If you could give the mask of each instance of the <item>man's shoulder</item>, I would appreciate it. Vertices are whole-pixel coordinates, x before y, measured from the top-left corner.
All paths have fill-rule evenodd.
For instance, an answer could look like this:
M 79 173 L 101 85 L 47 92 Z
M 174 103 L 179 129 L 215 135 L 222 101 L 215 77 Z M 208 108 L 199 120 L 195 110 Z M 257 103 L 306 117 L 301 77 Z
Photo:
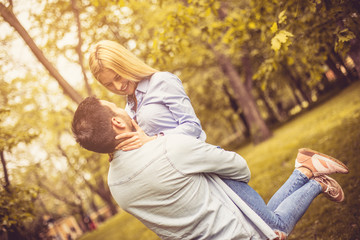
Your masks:
M 193 136 L 191 136 L 183 134 L 169 134 L 164 136 L 167 142 L 176 144 L 191 144 L 197 142 L 202 142 L 202 141 Z
M 108 176 L 108 180 L 109 186 L 118 185 L 127 181 L 128 181 L 138 174 L 153 162 L 164 157 L 164 139 L 158 138 L 146 143 L 141 147 L 137 149 L 126 151 L 118 150 L 114 152 L 114 155 L 109 167 Z

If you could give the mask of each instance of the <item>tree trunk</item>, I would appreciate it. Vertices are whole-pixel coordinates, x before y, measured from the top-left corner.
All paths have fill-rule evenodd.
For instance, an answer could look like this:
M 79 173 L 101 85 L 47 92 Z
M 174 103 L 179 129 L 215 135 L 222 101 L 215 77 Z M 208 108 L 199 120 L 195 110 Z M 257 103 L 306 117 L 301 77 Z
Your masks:
M 236 100 L 232 95 L 228 89 L 228 87 L 224 84 L 223 83 L 223 88 L 224 92 L 227 96 L 229 100 L 230 104 L 230 105 L 233 110 L 239 117 L 244 127 L 244 129 L 243 133 L 244 137 L 249 138 L 250 136 L 250 130 L 248 125 L 244 117 L 243 111 L 239 110 L 240 108 Z
M 118 213 L 118 209 L 116 205 L 114 204 L 111 193 L 108 187 L 105 185 L 103 180 L 99 178 L 97 180 L 98 183 L 96 187 L 88 181 L 83 177 L 84 183 L 89 187 L 91 191 L 99 195 L 101 198 L 109 207 L 111 214 L 114 215 L 117 213 Z
M 105 183 L 102 176 L 100 176 L 94 180 L 97 182 L 94 184 L 90 183 L 79 170 L 74 167 L 70 160 L 70 159 L 64 149 L 59 145 L 57 147 L 61 153 L 66 159 L 69 165 L 73 171 L 81 176 L 85 184 L 89 187 L 92 192 L 98 194 L 108 205 L 110 209 L 112 215 L 115 215 L 118 211 L 117 206 L 114 204 L 111 193 L 108 187 Z
M 265 122 L 261 116 L 257 105 L 255 99 L 251 93 L 252 83 L 252 72 L 249 55 L 246 48 L 244 48 L 244 56 L 242 60 L 243 64 L 245 64 L 245 83 L 242 82 L 240 77 L 230 59 L 226 56 L 222 54 L 217 52 L 211 45 L 210 47 L 212 48 L 224 74 L 228 77 L 230 84 L 234 90 L 237 103 L 242 108 L 245 121 L 249 128 L 254 144 L 259 143 L 271 137 L 271 133 Z M 218 10 L 218 15 L 219 19 L 223 21 L 227 15 L 226 9 L 227 7 L 225 2 L 221 2 L 220 8 Z
M 97 188 L 95 188 L 91 189 L 95 192 L 106 202 L 109 207 L 111 214 L 114 215 L 118 213 L 118 209 L 116 203 L 115 205 L 110 191 L 110 190 L 102 177 L 101 176 L 96 179 L 96 183 Z M 89 187 L 91 188 L 90 185 Z
M 325 62 L 328 66 L 333 72 L 336 78 L 336 82 L 338 82 L 341 87 L 343 87 L 347 86 L 348 83 L 346 78 L 344 74 L 337 68 L 336 63 L 332 60 L 330 56 L 328 56 L 327 60 Z
M 214 50 L 215 55 L 224 74 L 228 77 L 230 84 L 234 90 L 235 94 L 235 98 L 238 104 L 243 110 L 246 122 L 249 126 L 251 135 L 255 144 L 263 141 L 271 137 L 271 133 L 265 122 L 262 118 L 254 97 L 241 80 L 241 79 L 230 59 L 226 56 L 215 51 Z
M 244 70 L 245 81 L 245 85 L 246 89 L 250 92 L 253 88 L 253 79 L 252 81 L 253 75 L 252 66 L 249 54 L 249 51 L 247 47 L 245 46 L 243 49 L 242 66 Z
M 9 193 L 10 193 L 10 183 L 9 179 L 8 174 L 6 163 L 4 155 L 4 153 L 2 150 L 0 153 L 1 161 L 3 168 L 5 182 L 4 186 L 3 186 L 5 190 Z
M 303 101 L 307 101 L 308 103 L 312 103 L 312 99 L 311 98 L 306 92 L 307 91 L 303 89 L 303 85 L 301 80 L 296 76 L 297 74 L 295 73 L 295 77 L 293 72 L 289 70 L 288 66 L 286 64 L 282 64 L 282 66 L 285 72 L 290 78 L 291 79 L 290 84 L 291 88 L 298 91 L 302 99 L 299 99 L 295 92 L 293 91 L 297 100 L 300 105 L 300 107 L 302 107 L 302 103 Z M 306 90 L 310 91 L 309 89 Z
M 23 27 L 14 14 L 2 3 L 0 3 L 0 12 L 5 21 L 9 23 L 18 33 L 23 39 L 36 57 L 43 65 L 49 72 L 51 76 L 52 76 L 56 79 L 66 95 L 67 95 L 74 101 L 79 104 L 82 101 L 83 97 L 74 89 L 68 83 L 60 74 L 57 70 L 47 59 L 42 52 L 37 46 L 33 40 L 27 32 Z
M 355 77 L 351 70 L 349 70 L 349 69 L 344 62 L 344 61 L 341 56 L 332 49 L 331 50 L 331 55 L 332 57 L 338 65 L 340 65 L 340 67 L 339 67 L 341 72 L 345 78 L 348 84 L 350 84 L 355 78 Z M 345 69 L 346 73 L 344 73 L 341 71 L 341 67 L 343 67 Z
M 79 9 L 76 3 L 76 0 L 71 0 L 72 11 L 73 11 L 75 19 L 76 19 L 77 27 L 78 43 L 76 47 L 76 51 L 78 55 L 79 60 L 79 64 L 81 68 L 87 92 L 87 93 L 90 97 L 92 95 L 92 91 L 87 78 L 85 69 L 84 65 L 83 56 L 81 49 L 83 41 L 82 42 L 81 30 L 81 26 Z
M 259 94 L 261 99 L 263 100 L 264 104 L 267 109 L 269 115 L 269 119 L 267 120 L 268 124 L 270 124 L 272 125 L 278 122 L 280 122 L 280 123 L 285 121 L 287 115 L 282 114 L 280 108 L 279 110 L 278 104 L 272 99 L 274 99 L 268 91 L 264 91 L 263 93 L 260 89 L 257 91 L 261 92 Z
M 353 61 L 355 65 L 355 68 L 357 72 L 358 77 L 360 78 L 360 41 L 357 39 L 355 39 L 351 41 L 351 48 L 349 52 L 349 55 Z

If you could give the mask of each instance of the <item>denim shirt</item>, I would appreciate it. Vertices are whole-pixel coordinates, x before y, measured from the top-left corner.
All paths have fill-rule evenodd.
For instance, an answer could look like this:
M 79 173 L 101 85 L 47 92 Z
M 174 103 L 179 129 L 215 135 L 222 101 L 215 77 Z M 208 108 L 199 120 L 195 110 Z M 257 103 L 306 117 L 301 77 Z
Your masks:
M 139 82 L 135 94 L 137 101 L 137 110 L 135 113 L 131 108 L 132 102 L 127 102 L 125 109 L 131 118 L 135 118 L 140 126 L 148 136 L 153 136 L 162 132 L 164 135 L 171 134 L 183 134 L 193 136 L 202 140 L 205 141 L 206 135 L 202 129 L 200 121 L 197 117 L 192 106 L 189 98 L 186 94 L 181 81 L 177 76 L 168 72 L 157 72 L 149 79 Z
M 235 180 L 248 182 L 250 178 L 250 172 L 246 162 L 241 156 L 233 152 L 229 152 L 190 136 L 182 135 L 165 135 L 147 143 L 138 149 L 126 152 L 119 150 L 115 152 L 113 160 L 110 164 L 108 179 L 110 190 L 115 200 L 123 209 L 136 217 L 151 230 L 163 239 L 175 240 L 180 239 L 217 239 L 221 240 L 234 239 L 266 239 L 253 224 L 237 207 L 217 182 L 210 175 L 215 174 L 223 178 L 230 178 Z

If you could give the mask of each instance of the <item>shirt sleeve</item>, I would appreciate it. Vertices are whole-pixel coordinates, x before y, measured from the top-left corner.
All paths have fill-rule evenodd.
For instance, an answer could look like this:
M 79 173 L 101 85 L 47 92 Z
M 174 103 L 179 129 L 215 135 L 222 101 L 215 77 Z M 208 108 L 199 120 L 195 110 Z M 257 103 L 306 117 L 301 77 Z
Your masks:
M 163 73 L 159 80 L 159 95 L 163 96 L 162 100 L 166 107 L 167 106 L 173 117 L 178 123 L 178 127 L 168 130 L 161 131 L 164 134 L 183 134 L 193 136 L 199 138 L 202 133 L 202 129 L 200 121 L 197 117 L 191 103 L 189 98 L 185 92 L 181 81 L 176 75 L 169 73 Z
M 166 146 L 168 158 L 175 168 L 183 174 L 185 175 L 203 173 L 214 173 L 221 177 L 245 182 L 249 182 L 251 174 L 245 159 L 235 152 L 228 151 L 188 136 L 177 136 L 167 136 Z

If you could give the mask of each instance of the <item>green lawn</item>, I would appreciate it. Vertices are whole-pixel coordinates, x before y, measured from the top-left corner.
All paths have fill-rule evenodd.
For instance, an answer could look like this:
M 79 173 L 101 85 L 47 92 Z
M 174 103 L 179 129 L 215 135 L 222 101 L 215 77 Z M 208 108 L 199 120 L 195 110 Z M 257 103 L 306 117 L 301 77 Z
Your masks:
M 357 82 L 322 104 L 291 121 L 274 131 L 274 136 L 269 140 L 256 146 L 248 145 L 241 148 L 236 151 L 248 161 L 252 174 L 251 186 L 267 201 L 289 176 L 294 168 L 294 162 L 298 148 L 305 147 L 314 149 L 336 157 L 348 165 L 350 173 L 346 175 L 337 174 L 333 175 L 343 187 L 346 199 L 343 203 L 334 203 L 321 196 L 317 197 L 295 228 L 289 239 L 314 239 L 335 240 L 360 239 L 360 154 L 360 82 Z M 93 240 L 98 239 L 145 240 L 158 239 L 153 233 L 148 230 L 139 222 L 128 214 L 122 212 L 105 223 L 92 233 L 86 235 L 80 240 Z
M 339 159 L 348 165 L 350 173 L 346 175 L 337 174 L 333 176 L 342 185 L 345 193 L 345 202 L 337 204 L 328 200 L 322 196 L 317 197 L 295 228 L 289 239 L 337 239 L 360 239 L 360 167 L 359 163 L 360 155 L 360 82 L 357 82 L 329 100 L 313 109 L 303 114 L 275 131 L 273 138 L 256 146 L 250 145 L 242 148 L 237 151 L 247 159 L 253 176 L 250 185 L 262 195 L 264 199 L 268 200 L 292 172 L 298 148 L 307 147 L 329 154 Z
M 108 220 L 97 228 L 97 229 L 91 232 L 87 233 L 80 238 L 80 240 L 160 240 L 156 234 L 149 230 L 139 221 L 126 212 L 122 211 L 115 216 Z

